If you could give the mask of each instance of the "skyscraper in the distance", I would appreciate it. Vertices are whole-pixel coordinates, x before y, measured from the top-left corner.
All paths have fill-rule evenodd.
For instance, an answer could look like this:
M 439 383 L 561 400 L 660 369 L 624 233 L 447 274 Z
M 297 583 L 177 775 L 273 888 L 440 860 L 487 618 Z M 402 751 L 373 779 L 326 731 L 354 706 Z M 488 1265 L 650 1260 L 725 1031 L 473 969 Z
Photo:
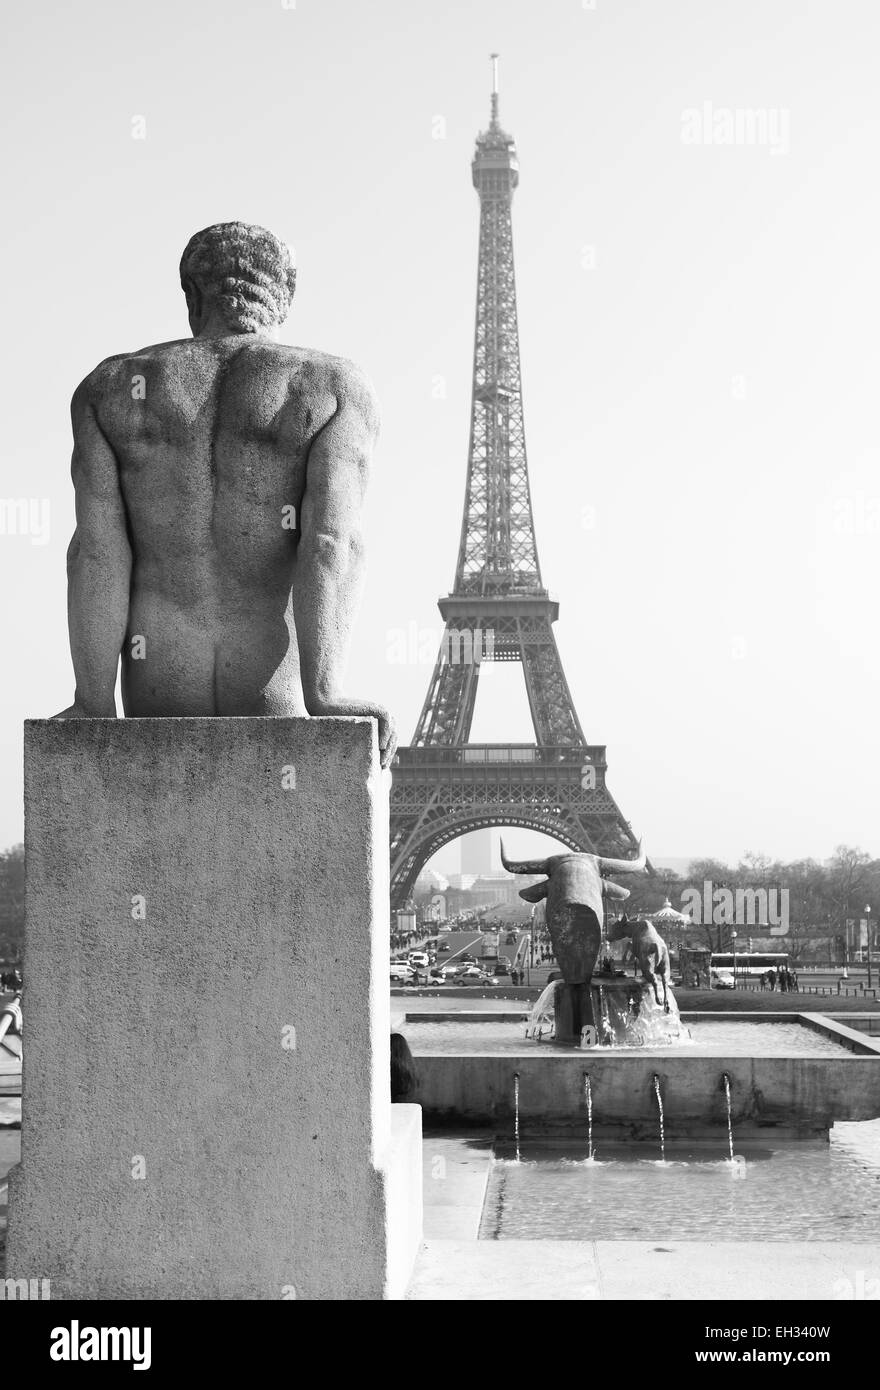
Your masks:
M 496 862 L 496 834 L 489 829 L 472 832 L 461 839 L 461 875 L 473 875 L 477 877 L 495 872 L 500 865 L 500 860 Z

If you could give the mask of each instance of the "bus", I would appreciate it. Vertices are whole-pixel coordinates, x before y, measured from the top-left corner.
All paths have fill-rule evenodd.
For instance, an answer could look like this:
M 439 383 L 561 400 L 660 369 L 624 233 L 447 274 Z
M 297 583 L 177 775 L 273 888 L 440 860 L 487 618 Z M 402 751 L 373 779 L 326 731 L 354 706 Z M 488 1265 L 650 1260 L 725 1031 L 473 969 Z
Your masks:
M 679 977 L 684 985 L 691 986 L 696 981 L 699 986 L 710 987 L 714 973 L 720 970 L 733 975 L 735 962 L 736 978 L 749 977 L 759 977 L 771 969 L 778 970 L 789 963 L 789 955 L 785 953 L 749 952 L 713 952 L 706 948 L 681 946 L 678 952 L 677 964 Z
M 759 977 L 772 969 L 778 972 L 780 968 L 789 966 L 789 953 L 743 952 L 723 952 L 710 955 L 710 971 L 719 970 L 734 971 L 736 976 Z

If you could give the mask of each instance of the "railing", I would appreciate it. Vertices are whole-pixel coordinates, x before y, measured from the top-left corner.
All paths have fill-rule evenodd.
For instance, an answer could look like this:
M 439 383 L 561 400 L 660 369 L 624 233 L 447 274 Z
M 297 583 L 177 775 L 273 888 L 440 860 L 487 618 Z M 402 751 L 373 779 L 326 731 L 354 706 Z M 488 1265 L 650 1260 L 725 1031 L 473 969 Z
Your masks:
M 798 993 L 802 995 L 812 994 L 817 997 L 835 997 L 878 998 L 878 990 L 861 983 L 846 985 L 836 981 L 834 985 L 815 986 L 800 982 L 787 991 L 772 990 L 768 987 L 762 991 L 759 977 L 742 977 L 737 973 L 737 990 L 746 989 L 767 993 Z
M 559 745 L 542 747 L 524 744 L 469 744 L 457 746 L 442 745 L 408 746 L 399 748 L 394 759 L 394 766 L 423 766 L 427 763 L 461 765 L 501 764 L 531 765 L 575 765 L 581 768 L 585 763 L 597 769 L 606 767 L 605 746 L 592 745 L 588 746 Z

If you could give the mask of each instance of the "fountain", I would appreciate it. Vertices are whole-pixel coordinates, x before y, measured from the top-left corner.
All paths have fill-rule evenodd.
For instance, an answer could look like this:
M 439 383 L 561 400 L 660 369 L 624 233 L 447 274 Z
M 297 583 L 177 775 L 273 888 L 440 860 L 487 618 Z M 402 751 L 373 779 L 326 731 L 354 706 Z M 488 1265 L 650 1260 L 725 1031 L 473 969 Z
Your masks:
M 587 853 L 568 853 L 531 861 L 508 861 L 502 842 L 501 855 L 503 866 L 513 873 L 546 874 L 546 881 L 520 889 L 520 897 L 533 904 L 547 898 L 546 925 L 562 976 L 552 994 L 554 1038 L 559 1044 L 578 1045 L 584 1027 L 596 1027 L 605 1038 L 614 1032 L 606 1007 L 608 1002 L 605 991 L 611 988 L 616 976 L 609 974 L 598 990 L 593 984 L 601 943 L 606 899 L 625 900 L 630 893 L 605 877 L 609 873 L 645 872 L 647 861 L 643 851 L 636 860 L 618 860 Z
M 685 1028 L 669 983 L 668 949 L 649 921 L 618 918 L 608 933 L 615 940 L 629 937 L 642 975 L 639 980 L 615 968 L 603 946 L 604 901 L 629 895 L 603 877 L 606 871 L 638 870 L 645 861 L 613 861 L 587 853 L 560 854 L 541 861 L 509 862 L 501 852 L 505 867 L 512 872 L 545 873 L 546 879 L 520 890 L 526 901 L 548 900 L 545 920 L 562 977 L 546 985 L 527 1019 L 525 1047 L 517 1014 L 457 1012 L 432 1018 L 407 1017 L 417 1035 L 422 1026 L 419 1100 L 431 1124 L 491 1125 L 511 1118 L 511 1058 L 516 1058 L 515 1117 L 517 1142 L 521 1123 L 543 1129 L 574 1126 L 587 1096 L 590 1148 L 595 1133 L 610 1141 L 653 1141 L 660 1109 L 661 1146 L 713 1131 L 724 1121 L 717 1097 L 723 1086 L 727 1099 L 727 1150 L 733 1149 L 732 1100 L 736 1094 L 738 1141 L 826 1136 L 833 1122 L 880 1118 L 880 1043 L 821 1014 L 709 1013 L 690 1014 Z M 589 1091 L 584 1080 L 584 1051 L 591 1053 Z M 662 1058 L 663 1095 L 657 1079 Z
M 607 994 L 601 982 L 593 988 L 598 996 L 598 1013 L 600 1018 L 602 1043 L 607 1045 L 613 1043 L 615 1032 L 611 1022 Z
M 530 1012 L 526 1025 L 525 1037 L 540 1041 L 546 1036 L 552 1038 L 555 1025 L 555 1014 L 554 1005 L 557 981 L 547 985 L 540 995 Z
M 660 1079 L 657 1073 L 654 1073 L 652 1078 L 654 1093 L 656 1097 L 659 1115 L 659 1132 L 661 1156 L 661 1162 L 665 1162 L 665 1139 L 664 1110 L 660 1084 Z
M 584 1073 L 584 1091 L 587 1114 L 588 1134 L 587 1158 L 591 1162 L 593 1158 L 593 1137 L 592 1098 L 592 1089 L 589 1073 Z
M 725 1071 L 722 1075 L 722 1084 L 725 1092 L 726 1100 L 729 1155 L 732 1164 L 734 1161 L 734 1150 L 732 1120 L 731 1093 L 730 1075 Z
M 690 1042 L 690 1032 L 682 1023 L 677 1003 L 670 988 L 667 992 L 667 1012 L 654 998 L 651 985 L 647 981 L 635 979 L 613 970 L 606 972 L 596 972 L 589 983 L 592 1013 L 597 1023 L 582 1025 L 580 1046 L 606 1048 L 635 1047 L 643 1048 Z M 558 1037 L 559 997 L 566 987 L 564 980 L 556 980 L 547 985 L 532 1008 L 526 1023 L 525 1036 L 536 1041 L 552 1041 L 562 1046 L 572 1046 L 576 1040 Z
M 604 877 L 609 872 L 643 872 L 647 863 L 642 847 L 637 860 L 614 860 L 587 853 L 560 854 L 538 861 L 508 861 L 502 845 L 502 863 L 511 873 L 546 873 L 546 881 L 520 889 L 520 896 L 531 903 L 547 898 L 545 921 L 562 976 L 546 986 L 528 1018 L 526 1036 L 540 1042 L 544 1037 L 562 1046 L 582 1045 L 585 1037 L 600 1046 L 649 1046 L 678 1041 L 683 1037 L 679 1011 L 668 985 L 668 949 L 651 924 L 644 920 L 629 922 L 624 915 L 614 926 L 612 940 L 629 935 L 644 978 L 637 980 L 616 969 L 606 950 L 602 956 L 605 900 L 625 900 L 630 893 Z M 657 982 L 662 985 L 662 1003 Z
M 607 872 L 642 872 L 647 862 L 642 849 L 637 860 L 613 860 L 586 853 L 556 855 L 540 861 L 508 861 L 502 845 L 502 863 L 512 873 L 544 872 L 546 881 L 520 889 L 520 896 L 533 903 L 547 897 L 545 920 L 562 978 L 549 983 L 535 1004 L 527 1022 L 525 1037 L 540 1041 L 546 1038 L 560 1046 L 647 1047 L 689 1040 L 689 1034 L 682 1027 L 678 1008 L 668 984 L 669 958 L 666 944 L 647 920 L 628 921 L 624 914 L 613 926 L 609 940 L 630 939 L 643 976 L 640 981 L 613 967 L 603 929 L 605 899 L 625 900 L 630 893 L 604 877 Z

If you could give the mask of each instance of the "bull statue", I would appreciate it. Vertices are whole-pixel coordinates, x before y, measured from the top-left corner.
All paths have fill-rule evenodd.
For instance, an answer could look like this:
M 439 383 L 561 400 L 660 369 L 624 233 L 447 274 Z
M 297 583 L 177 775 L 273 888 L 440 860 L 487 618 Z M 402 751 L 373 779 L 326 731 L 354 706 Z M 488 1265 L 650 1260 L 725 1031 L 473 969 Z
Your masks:
M 644 873 L 647 861 L 640 841 L 636 859 L 623 860 L 582 852 L 562 853 L 538 860 L 512 861 L 506 858 L 502 841 L 501 856 L 503 867 L 514 874 L 545 874 L 546 881 L 519 889 L 519 895 L 527 902 L 536 903 L 546 898 L 546 924 L 565 987 L 558 995 L 556 1007 L 556 1035 L 558 1039 L 577 1038 L 584 1026 L 594 1024 L 590 987 L 601 944 L 605 899 L 625 901 L 630 892 L 609 879 L 606 874 Z
M 620 919 L 609 927 L 608 940 L 612 942 L 630 937 L 633 957 L 637 960 L 643 978 L 652 986 L 655 1002 L 660 1005 L 657 980 L 662 982 L 663 1006 L 666 1013 L 670 1011 L 667 986 L 670 967 L 668 947 L 665 942 L 650 922 L 644 919 L 628 920 L 625 912 Z

